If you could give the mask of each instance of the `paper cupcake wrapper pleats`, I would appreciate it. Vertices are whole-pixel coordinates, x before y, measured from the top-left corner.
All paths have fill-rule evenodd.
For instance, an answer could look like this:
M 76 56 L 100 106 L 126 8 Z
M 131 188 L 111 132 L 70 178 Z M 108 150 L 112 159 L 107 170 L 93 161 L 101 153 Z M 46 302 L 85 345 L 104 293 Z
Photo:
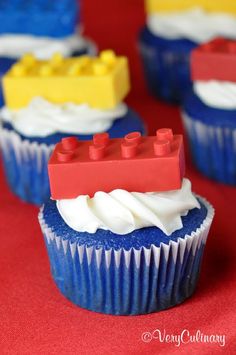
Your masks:
M 190 117 L 184 112 L 182 116 L 185 128 L 187 133 L 193 159 L 196 166 L 202 173 L 208 177 L 221 182 L 233 185 L 236 185 L 236 129 L 208 125 Z
M 22 140 L 20 136 L 13 131 L 1 128 L 0 131 L 0 142 L 5 173 L 9 185 L 12 191 L 23 200 L 35 204 L 40 205 L 46 201 L 50 196 L 50 190 L 47 169 L 47 164 L 51 153 L 53 149 L 53 146 L 48 146 L 44 144 L 39 144 L 35 142 L 32 143 L 27 140 Z
M 42 208 L 39 214 L 39 221 L 44 235 L 50 261 L 52 275 L 59 289 L 63 295 L 77 305 L 93 311 L 117 315 L 133 315 L 149 313 L 165 309 L 180 303 L 192 294 L 195 288 L 199 273 L 200 266 L 204 248 L 214 213 L 213 209 L 205 200 L 204 202 L 208 209 L 207 217 L 199 228 L 191 234 L 179 239 L 178 242 L 170 241 L 169 245 L 163 244 L 158 247 L 153 245 L 148 249 L 143 247 L 138 250 L 134 249 L 126 250 L 122 248 L 118 250 L 92 247 L 81 245 L 63 239 L 45 223 Z
M 167 46 L 159 45 L 155 43 L 149 43 L 145 37 L 145 29 L 139 37 L 139 48 L 144 68 L 144 72 L 149 90 L 155 96 L 161 98 L 167 102 L 176 103 L 182 102 L 185 95 L 191 87 L 189 58 L 190 56 L 190 49 L 188 53 L 172 51 Z

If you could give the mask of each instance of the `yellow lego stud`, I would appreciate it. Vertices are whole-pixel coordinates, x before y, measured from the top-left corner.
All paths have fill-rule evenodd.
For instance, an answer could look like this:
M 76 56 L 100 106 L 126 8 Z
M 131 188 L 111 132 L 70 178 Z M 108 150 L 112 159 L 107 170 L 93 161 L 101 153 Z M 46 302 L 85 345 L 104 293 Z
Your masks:
M 80 62 L 81 67 L 85 68 L 86 67 L 90 65 L 92 61 L 92 58 L 91 58 L 87 56 L 83 56 L 79 58 L 78 59 L 79 64 Z
M 32 66 L 36 63 L 36 59 L 34 55 L 30 53 L 28 53 L 24 55 L 21 59 L 21 63 L 28 67 Z
M 82 73 L 84 67 L 83 63 L 75 63 L 71 65 L 70 65 L 67 70 L 67 74 L 70 76 L 77 76 Z
M 24 65 L 21 61 L 15 65 L 7 72 L 3 78 L 3 86 L 6 105 L 12 109 L 19 109 L 27 106 L 35 96 L 40 96 L 53 103 L 60 104 L 71 102 L 75 104 L 88 104 L 91 108 L 106 109 L 112 109 L 123 100 L 128 93 L 130 88 L 130 82 L 127 58 L 115 55 L 113 51 L 109 50 L 101 53 L 100 57 L 92 57 L 84 56 L 80 57 L 64 58 L 58 54 L 54 55 L 50 60 L 37 60 L 33 63 L 30 59 L 25 60 L 31 65 Z
M 16 77 L 21 77 L 25 76 L 26 72 L 26 68 L 23 64 L 19 63 L 18 63 L 14 65 L 13 66 L 11 70 L 13 76 Z
M 39 67 L 39 72 L 40 76 L 47 77 L 47 76 L 51 76 L 53 73 L 53 68 L 48 64 L 44 64 L 46 65 L 42 65 L 40 69 Z
M 92 66 L 93 72 L 96 76 L 102 76 L 107 74 L 108 70 L 108 69 L 107 65 L 103 63 L 98 61 L 99 62 L 95 62 Z
M 112 50 L 105 50 L 100 53 L 100 57 L 101 61 L 109 65 L 113 65 L 116 61 L 116 56 L 114 51 Z
M 50 61 L 50 63 L 53 67 L 57 67 L 61 65 L 62 65 L 62 64 L 64 60 L 64 58 L 61 53 L 55 53 L 52 57 Z

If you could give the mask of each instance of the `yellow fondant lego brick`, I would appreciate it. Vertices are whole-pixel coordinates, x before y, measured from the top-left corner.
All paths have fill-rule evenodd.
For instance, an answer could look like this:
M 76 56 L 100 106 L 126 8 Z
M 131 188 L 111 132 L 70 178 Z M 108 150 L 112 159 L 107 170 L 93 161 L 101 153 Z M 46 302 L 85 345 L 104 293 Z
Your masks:
M 26 107 L 34 97 L 41 96 L 53 103 L 64 104 L 62 103 L 72 102 L 76 104 L 87 103 L 93 108 L 108 109 L 112 108 L 122 101 L 129 91 L 130 87 L 128 64 L 127 57 L 117 57 L 112 50 L 108 50 L 100 53 L 99 57 L 91 57 L 85 56 L 73 58 L 64 58 L 59 54 L 54 55 L 51 59 L 46 61 L 38 60 L 31 54 L 26 55 L 7 72 L 3 79 L 3 84 L 5 100 L 7 107 L 14 109 Z
M 187 10 L 194 7 L 200 7 L 207 11 L 212 12 L 221 12 L 230 13 L 236 16 L 236 0 L 146 0 L 146 8 L 148 13 L 165 12 L 170 12 Z

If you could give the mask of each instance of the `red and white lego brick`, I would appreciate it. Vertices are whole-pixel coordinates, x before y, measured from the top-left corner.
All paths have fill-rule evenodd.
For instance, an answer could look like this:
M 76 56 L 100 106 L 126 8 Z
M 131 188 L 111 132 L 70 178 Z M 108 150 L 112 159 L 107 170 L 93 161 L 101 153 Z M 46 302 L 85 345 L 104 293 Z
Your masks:
M 73 137 L 65 138 L 57 144 L 48 164 L 49 175 L 51 191 L 51 197 L 56 200 L 77 198 L 80 195 L 88 195 L 91 197 L 98 191 L 110 192 L 115 189 L 124 189 L 131 192 L 141 192 L 164 191 L 173 190 L 181 188 L 185 169 L 183 139 L 181 135 L 173 135 L 172 129 L 160 129 L 156 131 L 156 136 L 144 137 L 137 132 L 130 133 L 123 138 L 110 139 L 108 133 L 95 134 L 92 141 L 80 141 Z
M 217 38 L 207 43 L 202 45 L 201 45 L 192 51 L 191 58 L 191 76 L 193 81 L 203 81 L 216 80 L 221 81 L 236 82 L 236 40 L 232 40 L 221 38 Z

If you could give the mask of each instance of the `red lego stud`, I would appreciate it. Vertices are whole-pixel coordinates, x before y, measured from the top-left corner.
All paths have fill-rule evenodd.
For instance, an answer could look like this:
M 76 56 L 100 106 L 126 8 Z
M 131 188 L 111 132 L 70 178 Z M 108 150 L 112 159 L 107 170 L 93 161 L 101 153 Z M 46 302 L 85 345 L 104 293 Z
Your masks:
M 78 147 L 79 143 L 77 138 L 73 137 L 65 137 L 67 138 L 63 138 L 61 141 L 62 146 L 65 151 L 75 150 Z
M 96 144 L 92 145 L 90 145 L 89 148 L 89 156 L 91 160 L 100 160 L 104 158 L 105 154 L 105 145 L 98 144 L 94 145 Z
M 163 129 L 158 129 L 156 132 L 156 136 L 158 141 L 172 141 L 173 139 L 173 133 L 172 129 L 166 128 L 161 128 Z
M 57 158 L 59 162 L 69 162 L 73 159 L 75 155 L 73 151 L 57 151 Z
M 154 141 L 154 151 L 156 156 L 165 156 L 171 153 L 171 145 L 169 140 L 158 140 Z
M 109 139 L 108 135 L 95 135 L 92 141 L 79 141 L 79 150 L 64 150 L 61 143 L 57 144 L 48 164 L 51 193 L 52 199 L 66 199 L 75 198 L 80 195 L 88 195 L 92 197 L 97 191 L 109 192 L 118 189 L 123 189 L 130 192 L 146 192 L 175 190 L 181 188 L 183 178 L 185 169 L 183 143 L 183 139 L 181 135 L 174 135 L 171 129 L 166 128 L 158 130 L 155 136 L 143 137 L 137 132 L 133 132 L 123 138 Z
M 121 145 L 121 154 L 123 158 L 127 159 L 134 158 L 136 155 L 138 146 L 137 142 L 131 142 L 123 141 Z
M 98 133 L 93 136 L 93 141 L 94 145 L 102 145 L 107 146 L 109 142 L 109 134 L 107 133 Z
M 141 141 L 141 133 L 139 132 L 133 132 L 128 134 L 124 137 L 124 138 L 127 143 L 135 143 L 137 146 Z

